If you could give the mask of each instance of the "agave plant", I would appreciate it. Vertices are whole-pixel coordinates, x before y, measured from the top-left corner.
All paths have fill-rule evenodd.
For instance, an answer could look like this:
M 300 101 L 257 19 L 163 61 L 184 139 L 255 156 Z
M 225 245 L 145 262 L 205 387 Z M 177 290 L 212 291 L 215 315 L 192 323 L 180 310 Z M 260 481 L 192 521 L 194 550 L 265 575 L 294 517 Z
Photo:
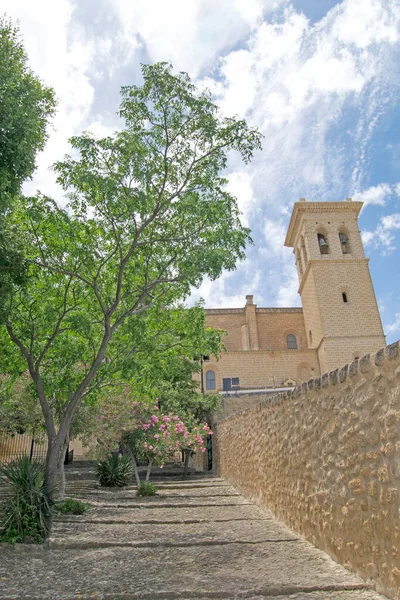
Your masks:
M 0 534 L 2 539 L 11 543 L 20 542 L 27 538 L 40 542 L 46 538 L 49 532 L 53 510 L 53 505 L 50 492 L 45 485 L 44 476 L 44 466 L 38 461 L 29 462 L 28 457 L 22 457 L 2 467 L 2 471 L 10 492 L 9 496 L 0 507 Z
M 130 482 L 132 475 L 132 461 L 127 457 L 120 456 L 117 454 L 113 454 L 108 456 L 105 460 L 98 462 L 97 467 L 97 473 L 101 487 L 124 487 Z

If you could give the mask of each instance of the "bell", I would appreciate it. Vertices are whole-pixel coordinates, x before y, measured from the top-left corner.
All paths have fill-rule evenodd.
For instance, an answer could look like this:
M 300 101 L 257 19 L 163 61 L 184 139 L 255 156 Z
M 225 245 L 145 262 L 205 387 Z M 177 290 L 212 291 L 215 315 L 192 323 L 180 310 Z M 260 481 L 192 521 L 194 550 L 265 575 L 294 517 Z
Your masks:
M 327 247 L 328 245 L 327 240 L 326 242 L 325 238 L 321 237 L 320 239 L 319 237 L 319 243 L 320 247 Z

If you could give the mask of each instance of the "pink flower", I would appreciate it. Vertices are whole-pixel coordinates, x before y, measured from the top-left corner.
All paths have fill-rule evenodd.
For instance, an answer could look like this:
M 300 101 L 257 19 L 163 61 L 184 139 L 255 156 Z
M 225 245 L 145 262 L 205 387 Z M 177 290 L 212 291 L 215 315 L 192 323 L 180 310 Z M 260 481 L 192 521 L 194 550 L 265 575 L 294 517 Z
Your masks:
M 209 429 L 208 425 L 206 425 L 208 424 L 204 425 L 203 430 L 206 431 Z
M 213 431 L 210 430 L 209 433 L 209 435 L 213 435 Z
M 154 439 L 158 440 L 159 439 L 159 435 L 157 434 L 155 434 L 154 437 Z
M 207 449 L 203 447 L 202 449 L 201 447 L 201 451 L 203 454 L 206 450 Z
M 157 416 L 156 415 L 152 415 L 151 418 L 154 423 L 158 423 L 159 420 Z
M 156 411 L 160 410 L 158 409 L 160 408 L 156 405 L 152 408 Z
M 175 420 L 179 420 L 179 417 L 178 416 L 174 416 L 173 419 L 173 420 L 177 421 Z
M 160 469 L 163 469 L 164 467 L 164 465 L 160 465 Z
M 151 445 L 148 446 L 149 450 L 153 450 L 153 446 Z
M 184 434 L 184 438 L 187 438 L 189 436 L 189 432 L 187 431 L 185 431 Z
M 100 419 L 104 419 L 104 415 L 100 415 Z

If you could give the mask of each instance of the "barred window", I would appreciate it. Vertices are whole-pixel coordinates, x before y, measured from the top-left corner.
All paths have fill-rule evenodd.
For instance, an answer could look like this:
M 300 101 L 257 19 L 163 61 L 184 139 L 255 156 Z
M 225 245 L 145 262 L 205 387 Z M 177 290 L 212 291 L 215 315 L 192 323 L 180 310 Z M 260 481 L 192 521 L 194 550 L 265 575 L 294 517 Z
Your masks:
M 287 349 L 298 349 L 297 340 L 295 335 L 291 334 L 289 334 L 286 339 L 287 345 Z

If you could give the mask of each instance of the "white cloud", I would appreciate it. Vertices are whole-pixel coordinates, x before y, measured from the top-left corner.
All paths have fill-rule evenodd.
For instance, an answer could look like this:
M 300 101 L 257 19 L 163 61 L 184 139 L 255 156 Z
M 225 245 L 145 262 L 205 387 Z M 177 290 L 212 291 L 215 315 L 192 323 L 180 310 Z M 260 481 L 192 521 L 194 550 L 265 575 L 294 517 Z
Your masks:
M 364 202 L 364 207 L 370 204 L 375 205 L 384 206 L 386 203 L 388 197 L 392 195 L 392 187 L 388 184 L 385 183 L 370 187 L 363 191 L 359 192 L 353 193 L 353 200 L 360 201 Z
M 57 113 L 53 120 L 49 138 L 45 150 L 37 157 L 37 170 L 32 181 L 25 184 L 25 192 L 34 194 L 38 188 L 44 193 L 60 199 L 61 191 L 55 180 L 55 176 L 49 169 L 56 159 L 61 159 L 69 150 L 68 138 L 80 132 L 84 127 L 89 116 L 94 96 L 94 88 L 89 79 L 88 72 L 94 60 L 94 46 L 92 41 L 85 38 L 83 29 L 75 28 L 72 32 L 70 27 L 73 10 L 73 3 L 66 0 L 39 0 L 35 2 L 26 2 L 22 0 L 4 0 L 2 7 L 13 20 L 19 19 L 21 32 L 32 69 L 46 84 L 54 88 L 58 100 Z
M 396 333 L 400 333 L 400 313 L 396 313 L 395 316 L 394 321 L 386 326 L 385 330 L 388 336 L 389 335 Z
M 217 2 L 211 0 L 138 0 L 110 0 L 110 9 L 116 12 L 120 21 L 120 30 L 128 49 L 132 42 L 136 43 L 138 36 L 144 43 L 151 62 L 170 59 L 176 68 L 187 71 L 193 76 L 197 75 L 205 66 L 212 67 L 215 59 L 219 53 L 228 50 L 249 33 L 259 22 L 265 12 L 270 11 L 277 7 L 283 0 L 223 0 Z
M 391 255 L 396 249 L 396 245 L 394 244 L 396 237 L 392 232 L 400 229 L 400 213 L 395 213 L 393 214 L 384 216 L 380 220 L 374 232 L 368 231 L 362 232 L 362 239 L 365 246 L 369 246 L 380 251 L 383 256 Z
M 249 226 L 249 219 L 252 213 L 252 208 L 255 200 L 254 196 L 252 183 L 253 177 L 249 170 L 243 170 L 239 171 L 233 171 L 227 175 L 228 182 L 227 189 L 231 194 L 237 197 L 239 208 L 242 214 L 241 221 L 245 226 Z

